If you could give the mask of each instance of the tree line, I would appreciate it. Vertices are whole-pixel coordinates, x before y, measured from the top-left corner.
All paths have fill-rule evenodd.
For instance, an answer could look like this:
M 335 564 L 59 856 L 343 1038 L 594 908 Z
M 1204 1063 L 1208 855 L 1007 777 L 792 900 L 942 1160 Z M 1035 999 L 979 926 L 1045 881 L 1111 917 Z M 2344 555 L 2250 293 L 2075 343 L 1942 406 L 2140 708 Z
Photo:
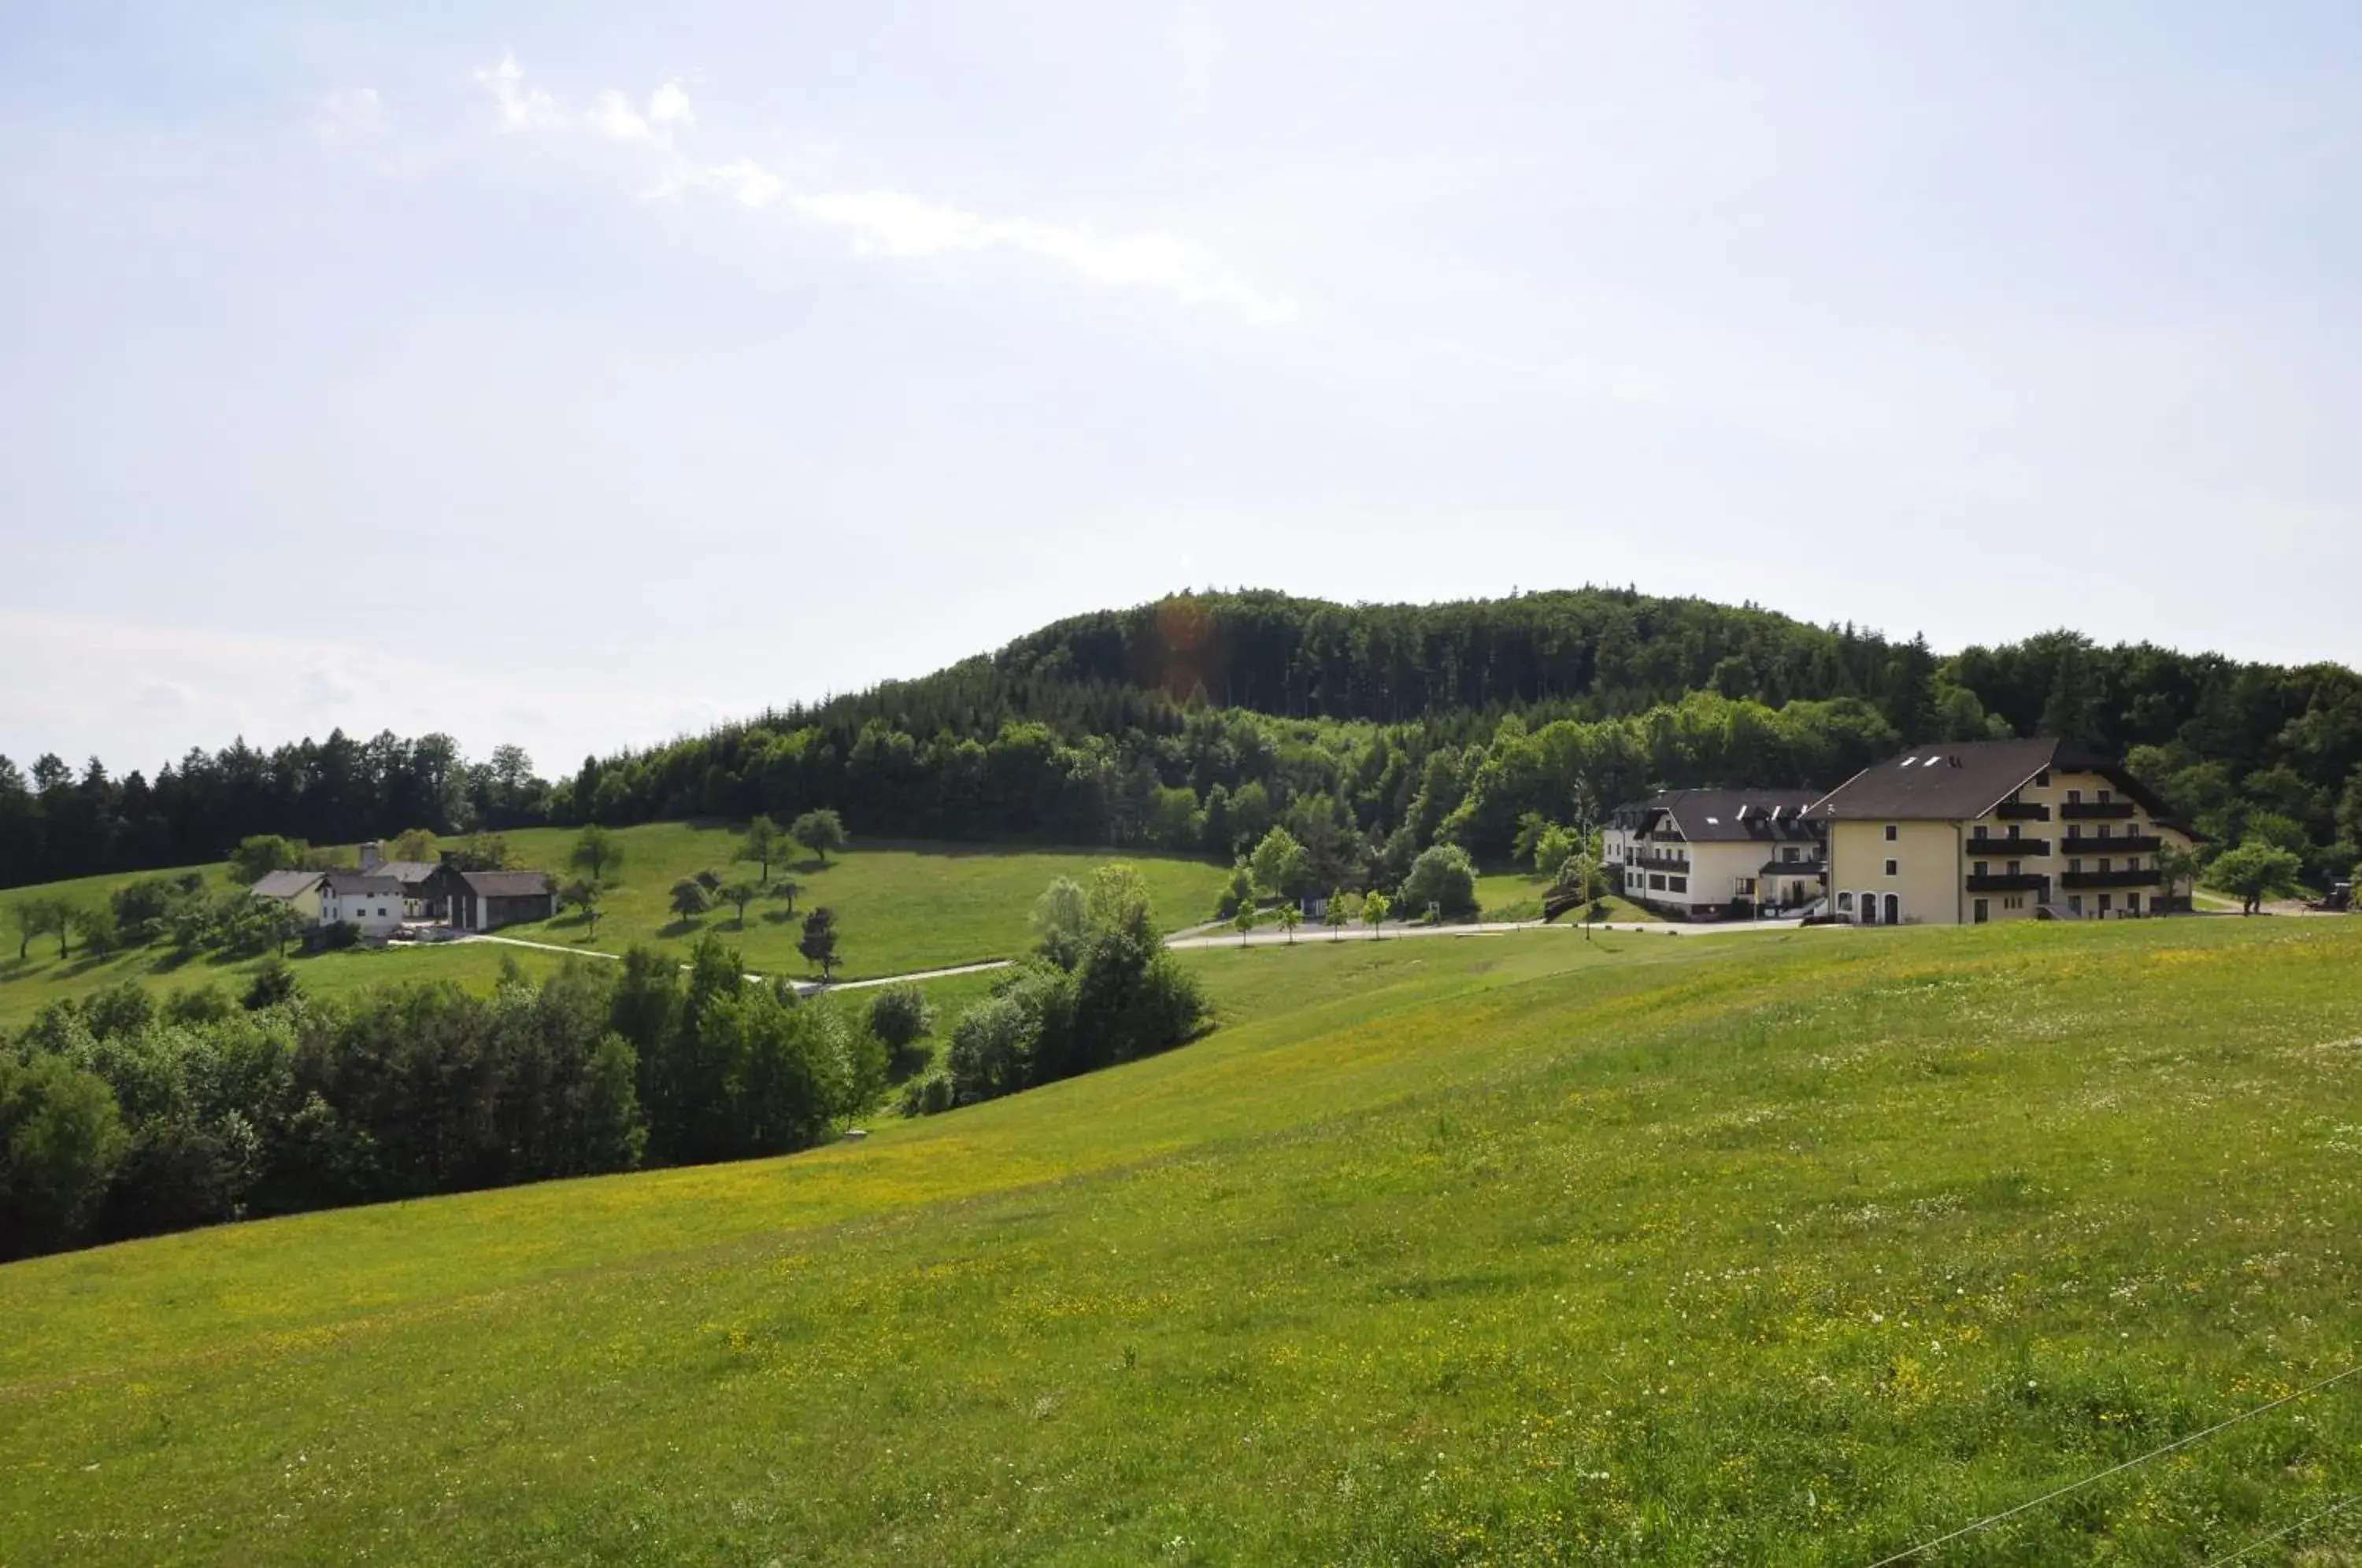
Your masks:
M 1232 856 L 1309 801 L 1385 874 L 1444 834 L 1483 856 L 1503 854 L 1522 812 L 1557 812 L 1581 776 L 1609 803 L 1655 788 L 1716 784 L 1832 786 L 1884 751 L 1922 742 L 2055 733 L 2119 752 L 2210 839 L 2282 842 L 2316 879 L 2350 865 L 2362 845 L 2362 676 L 2334 664 L 2283 668 L 2140 645 L 2103 647 L 2067 631 L 1948 656 L 1852 628 L 1811 626 L 1755 608 L 1585 590 L 1434 606 L 1348 606 L 1261 593 L 1188 595 L 1061 623 L 928 678 L 781 711 L 657 746 L 587 759 L 574 773 L 545 781 L 513 746 L 471 765 L 447 738 L 348 740 L 193 754 L 152 781 L 41 757 L 29 776 L 0 758 L 0 885 L 214 859 L 253 833 L 345 843 L 418 827 L 459 834 L 527 823 L 620 825 L 674 818 L 777 819 L 833 806 L 864 835 L 1109 844 Z
M 709 936 L 688 962 L 639 947 L 616 966 L 573 963 L 536 985 L 512 972 L 488 999 L 444 983 L 380 988 L 348 1000 L 306 999 L 285 964 L 270 963 L 241 999 L 211 984 L 157 999 L 135 982 L 50 1008 L 0 1048 L 0 1256 L 20 1255 L 241 1219 L 639 1168 L 771 1155 L 808 1146 L 880 1099 L 894 1058 L 860 1010 L 798 997 L 791 986 L 748 980 L 738 954 Z

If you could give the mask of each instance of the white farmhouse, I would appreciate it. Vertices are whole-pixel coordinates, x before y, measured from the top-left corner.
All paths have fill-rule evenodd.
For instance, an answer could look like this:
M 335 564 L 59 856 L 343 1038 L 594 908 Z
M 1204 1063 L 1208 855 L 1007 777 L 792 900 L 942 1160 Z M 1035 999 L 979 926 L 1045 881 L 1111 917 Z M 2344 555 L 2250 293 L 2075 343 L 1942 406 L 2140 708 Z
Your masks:
M 1742 790 L 1669 790 L 1611 812 L 1603 834 L 1604 856 L 1611 878 L 1620 877 L 1624 897 L 1665 912 L 1691 919 L 1742 918 L 1762 910 L 1802 909 L 1822 898 L 1826 872 L 1825 825 L 1804 815 L 1819 796 L 1815 792 Z
M 396 878 L 382 875 L 339 870 L 326 873 L 322 878 L 320 923 L 327 927 L 347 922 L 359 927 L 366 939 L 382 940 L 405 919 L 404 885 Z

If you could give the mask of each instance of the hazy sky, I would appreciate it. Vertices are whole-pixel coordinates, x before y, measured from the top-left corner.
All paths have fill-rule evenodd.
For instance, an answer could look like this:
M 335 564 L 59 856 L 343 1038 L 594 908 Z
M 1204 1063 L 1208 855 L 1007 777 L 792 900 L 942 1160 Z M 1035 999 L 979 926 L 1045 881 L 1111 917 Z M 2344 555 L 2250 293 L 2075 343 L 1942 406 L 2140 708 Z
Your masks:
M 29 0 L 0 19 L 0 752 L 150 767 L 196 743 L 446 728 L 477 754 L 513 738 L 546 769 L 775 703 L 925 671 L 1054 617 L 1194 585 L 1261 585 L 1346 599 L 1429 599 L 1603 581 L 1739 601 L 1961 645 L 2058 626 L 2284 660 L 2362 660 L 2362 6 L 2326 4 L 1397 5 L 953 5 L 276 4 Z

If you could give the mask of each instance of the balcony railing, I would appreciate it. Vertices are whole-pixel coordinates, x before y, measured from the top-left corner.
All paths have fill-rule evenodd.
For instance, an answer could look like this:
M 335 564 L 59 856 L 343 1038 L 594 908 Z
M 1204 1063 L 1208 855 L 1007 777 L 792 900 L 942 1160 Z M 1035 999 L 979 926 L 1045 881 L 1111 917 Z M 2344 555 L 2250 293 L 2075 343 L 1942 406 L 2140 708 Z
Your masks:
M 1650 870 L 1686 873 L 1690 867 L 1690 862 L 1684 858 L 1642 851 L 1629 864 Z
M 2045 890 L 2050 879 L 2046 877 L 2029 874 L 1999 874 L 1981 876 L 1970 874 L 1965 880 L 1967 890 L 1973 893 L 2036 892 Z
M 1816 858 L 1808 860 L 1766 862 L 1758 875 L 1768 878 L 1810 878 L 1826 876 L 1827 867 L 1825 859 Z
M 2070 821 L 2089 820 L 2120 820 L 2134 817 L 2137 809 L 2136 802 L 2128 801 L 2065 802 L 2058 809 L 2060 818 Z
M 2062 886 L 2072 889 L 2140 888 L 2157 885 L 2159 880 L 2158 873 L 2152 868 L 2144 870 L 2128 870 L 2070 872 L 2063 874 L 2059 879 Z
M 1966 843 L 1966 851 L 1971 858 L 1994 858 L 1999 859 L 2045 857 L 2051 853 L 2051 842 L 2047 839 L 1996 837 L 1989 836 L 1983 839 L 1970 838 Z
M 2105 854 L 2156 853 L 2164 847 L 2164 842 L 2160 836 L 2147 834 L 2129 834 L 2107 838 L 2070 834 L 2060 841 L 2060 854 L 2071 856 L 2094 856 Z
M 2047 805 L 2035 802 L 2013 801 L 2002 803 L 1992 813 L 2003 821 L 2026 821 L 2047 822 L 2051 820 L 2051 809 Z

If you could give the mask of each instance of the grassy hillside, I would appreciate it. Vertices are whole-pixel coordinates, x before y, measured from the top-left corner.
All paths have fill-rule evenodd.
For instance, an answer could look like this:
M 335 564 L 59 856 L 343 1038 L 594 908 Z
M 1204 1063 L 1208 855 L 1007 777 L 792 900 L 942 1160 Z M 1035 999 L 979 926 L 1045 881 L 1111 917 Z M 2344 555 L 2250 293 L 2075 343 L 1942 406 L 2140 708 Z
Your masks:
M 211 983 L 239 995 L 267 957 L 228 961 L 214 954 L 182 959 L 160 946 L 94 958 L 77 949 L 61 961 L 54 937 L 37 937 L 19 959 L 12 908 L 25 899 L 62 898 L 78 907 L 95 906 L 118 886 L 142 876 L 180 875 L 180 871 L 98 877 L 0 892 L 0 932 L 8 938 L 0 948 L 0 1030 L 20 1027 L 50 1002 L 78 999 L 127 980 L 144 984 L 160 996 Z M 378 984 L 438 977 L 487 992 L 497 982 L 504 957 L 535 975 L 556 966 L 563 957 L 524 950 L 470 944 L 321 954 L 290 958 L 304 988 L 314 996 L 337 996 Z M 230 886 L 225 867 L 196 867 L 217 889 Z
M 559 1185 L 237 1227 L 0 1268 L 0 1561 L 870 1562 L 1864 1562 L 2200 1429 L 2349 1364 L 2362 1332 L 2362 922 L 2191 921 L 1670 941 L 1559 934 L 1196 953 L 1229 1021 L 1209 1040 L 1163 1057 L 786 1160 Z M 2360 1378 L 2009 1521 L 1944 1561 L 2201 1562 L 2362 1487 Z M 2311 1528 L 2292 1545 L 2362 1544 L 2350 1519 Z
M 749 907 L 744 930 L 727 905 L 684 923 L 668 907 L 671 885 L 703 869 L 754 880 L 760 868 L 731 860 L 740 835 L 722 828 L 663 823 L 617 832 L 627 852 L 621 883 L 611 891 L 593 943 L 578 913 L 505 930 L 500 934 L 615 955 L 641 942 L 686 953 L 708 931 L 740 949 L 754 972 L 807 977 L 811 967 L 796 951 L 802 913 L 815 901 L 828 903 L 840 914 L 843 978 L 860 978 L 1012 955 L 1031 944 L 1028 919 L 1033 900 L 1060 874 L 1084 878 L 1096 865 L 1128 857 L 1142 870 L 1164 924 L 1174 930 L 1209 917 L 1227 872 L 1210 862 L 1106 850 L 1050 850 L 952 845 L 856 845 L 821 867 L 798 847 L 772 874 L 801 884 L 792 916 L 776 889 Z M 182 963 L 160 947 L 94 960 L 77 950 L 61 962 L 54 938 L 37 938 L 20 962 L 11 910 L 22 899 L 62 898 L 79 907 L 99 904 L 116 888 L 140 876 L 179 876 L 177 871 L 98 877 L 0 892 L 0 1029 L 18 1026 L 50 1001 L 78 998 L 129 978 L 162 992 L 211 981 L 241 990 L 263 959 L 227 963 L 204 955 Z M 465 944 L 371 953 L 328 954 L 295 960 L 304 985 L 316 994 L 337 994 L 387 979 L 431 976 L 489 988 L 502 959 L 491 949 Z M 565 876 L 572 830 L 523 830 L 505 835 L 523 864 Z M 557 958 L 509 948 L 530 972 L 549 966 Z M 217 889 L 230 886 L 225 867 L 197 867 Z
M 1071 851 L 948 844 L 857 844 L 823 866 L 792 846 L 789 864 L 773 866 L 774 883 L 788 878 L 801 885 L 791 915 L 776 891 L 749 906 L 743 931 L 734 908 L 724 906 L 687 923 L 669 910 L 669 890 L 679 879 L 710 868 L 727 880 L 758 878 L 758 866 L 732 860 L 742 835 L 723 827 L 668 822 L 617 831 L 627 853 L 620 885 L 611 889 L 592 943 L 579 914 L 569 911 L 548 922 L 508 929 L 502 934 L 619 953 L 639 942 L 687 951 L 703 932 L 717 932 L 740 949 L 756 972 L 805 975 L 810 967 L 796 950 L 802 914 L 817 902 L 838 912 L 844 977 L 873 977 L 1011 955 L 1030 944 L 1028 920 L 1033 900 L 1059 875 L 1086 878 L 1093 867 L 1116 859 L 1130 859 L 1146 877 L 1155 909 L 1170 930 L 1210 917 L 1227 869 L 1207 861 L 1100 849 Z M 524 865 L 563 872 L 576 834 L 570 830 L 521 830 L 504 835 Z

